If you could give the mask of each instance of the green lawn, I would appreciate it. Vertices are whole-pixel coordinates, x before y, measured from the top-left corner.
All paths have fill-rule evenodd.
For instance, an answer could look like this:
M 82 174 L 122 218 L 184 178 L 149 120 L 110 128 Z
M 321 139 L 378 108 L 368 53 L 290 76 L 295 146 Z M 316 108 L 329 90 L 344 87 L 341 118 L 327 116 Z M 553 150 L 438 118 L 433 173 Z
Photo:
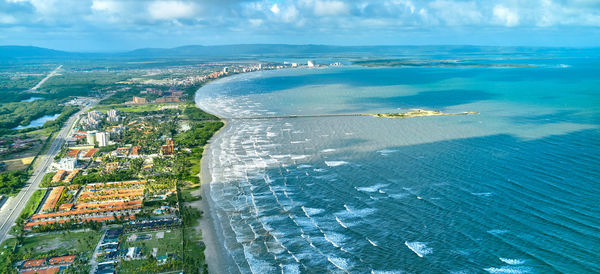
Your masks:
M 22 246 L 18 247 L 15 254 L 23 259 L 70 254 L 76 254 L 79 256 L 85 256 L 89 259 L 99 240 L 102 234 L 103 233 L 95 231 L 85 232 L 69 232 L 65 231 L 60 233 L 45 234 L 24 238 Z
M 138 273 L 142 272 L 149 273 L 155 273 L 173 270 L 179 270 L 181 267 L 180 261 L 176 262 L 174 261 L 170 264 L 158 266 L 156 260 L 148 257 L 152 252 L 153 248 L 158 248 L 157 257 L 168 254 L 181 254 L 182 244 L 183 246 L 181 228 L 168 230 L 134 233 L 125 234 L 120 248 L 138 247 L 142 247 L 142 255 L 146 257 L 139 260 L 125 261 L 121 261 L 121 265 L 119 269 L 119 273 Z M 128 237 L 135 234 L 139 235 L 152 234 L 152 239 L 140 241 L 127 241 Z M 156 235 L 160 232 L 164 232 L 164 236 L 162 239 L 158 239 Z
M 147 255 L 151 254 L 154 247 L 158 248 L 157 256 L 164 255 L 168 253 L 173 253 L 177 252 L 181 250 L 182 242 L 182 237 L 181 230 L 178 228 L 174 229 L 162 231 L 155 232 L 157 231 L 134 233 L 125 234 L 123 242 L 122 241 L 121 248 L 137 247 L 136 246 L 142 247 L 142 254 Z M 138 241 L 127 241 L 127 237 L 134 234 L 141 235 L 148 234 L 152 234 L 152 239 L 148 240 Z M 164 238 L 160 239 L 156 236 L 158 232 L 164 232 Z
M 36 190 L 28 201 L 23 210 L 21 213 L 21 216 L 26 216 L 26 218 L 29 218 L 33 213 L 44 196 L 46 192 L 45 188 L 42 190 Z

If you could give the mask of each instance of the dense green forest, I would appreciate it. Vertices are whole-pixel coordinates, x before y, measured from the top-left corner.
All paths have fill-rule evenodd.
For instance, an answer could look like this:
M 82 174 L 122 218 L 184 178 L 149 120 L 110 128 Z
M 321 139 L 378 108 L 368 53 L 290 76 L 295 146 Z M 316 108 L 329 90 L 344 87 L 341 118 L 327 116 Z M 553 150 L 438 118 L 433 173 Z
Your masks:
M 16 171 L 14 172 L 4 172 L 0 173 L 0 195 L 12 195 L 17 193 L 25 184 L 29 176 L 25 173 L 20 171 Z

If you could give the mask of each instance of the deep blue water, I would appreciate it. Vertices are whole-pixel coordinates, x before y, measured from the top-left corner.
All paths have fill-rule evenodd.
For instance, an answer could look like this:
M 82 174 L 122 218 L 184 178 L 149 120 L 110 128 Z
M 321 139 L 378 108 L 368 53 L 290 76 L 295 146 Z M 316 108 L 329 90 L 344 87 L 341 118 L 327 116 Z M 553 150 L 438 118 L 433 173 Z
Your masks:
M 211 83 L 199 90 L 196 98 L 199 106 L 229 120 L 229 125 L 213 142 L 209 149 L 209 167 L 213 179 L 209 192 L 227 253 L 236 264 L 229 267 L 230 272 L 259 273 L 329 272 L 494 273 L 583 273 L 600 272 L 600 89 L 600 63 L 598 58 L 528 59 L 521 62 L 538 65 L 533 68 L 369 68 L 355 67 L 285 70 L 238 75 Z M 407 108 L 437 109 L 449 112 L 478 111 L 480 115 L 426 117 L 407 119 L 389 119 L 369 117 L 334 117 L 242 120 L 234 118 L 284 114 L 375 113 L 403 110 Z

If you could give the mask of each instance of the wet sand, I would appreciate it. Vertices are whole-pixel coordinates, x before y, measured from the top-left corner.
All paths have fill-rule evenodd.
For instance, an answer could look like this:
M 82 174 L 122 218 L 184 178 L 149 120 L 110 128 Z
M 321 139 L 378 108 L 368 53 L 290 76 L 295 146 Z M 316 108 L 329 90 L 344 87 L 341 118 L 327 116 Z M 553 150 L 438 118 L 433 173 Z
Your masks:
M 225 122 L 225 126 L 218 131 L 211 139 L 204 149 L 203 156 L 201 162 L 201 193 L 202 199 L 189 205 L 197 208 L 203 212 L 203 216 L 200 220 L 197 229 L 202 230 L 202 239 L 206 246 L 204 253 L 208 267 L 209 273 L 240 273 L 234 262 L 225 249 L 223 235 L 220 226 L 217 222 L 217 217 L 214 208 L 214 202 L 209 195 L 212 178 L 209 167 L 210 157 L 212 149 L 210 145 L 215 139 L 220 138 L 221 131 L 229 125 Z

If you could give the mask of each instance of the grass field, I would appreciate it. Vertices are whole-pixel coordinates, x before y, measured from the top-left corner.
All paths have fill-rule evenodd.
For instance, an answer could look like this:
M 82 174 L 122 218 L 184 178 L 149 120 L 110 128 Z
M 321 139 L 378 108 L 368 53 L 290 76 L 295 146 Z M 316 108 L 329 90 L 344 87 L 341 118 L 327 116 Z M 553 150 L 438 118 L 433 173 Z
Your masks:
M 46 190 L 36 190 L 28 201 L 23 210 L 21 214 L 21 216 L 25 215 L 27 218 L 32 215 L 34 211 L 37 207 L 41 200 L 44 196 L 46 192 Z
M 28 157 L 16 159 L 6 160 L 2 162 L 5 163 L 6 171 L 12 171 L 23 170 L 27 168 L 31 163 L 34 158 L 33 156 L 29 157 Z M 41 147 L 41 144 L 40 146 L 37 147 Z
M 173 270 L 179 270 L 177 266 L 169 265 L 165 265 L 159 266 L 155 260 L 148 257 L 152 255 L 153 249 L 157 247 L 156 257 L 157 257 L 169 254 L 181 254 L 182 240 L 181 228 L 168 230 L 136 233 L 130 233 L 125 235 L 120 248 L 138 247 L 142 248 L 142 258 L 138 260 L 122 261 L 119 270 L 118 268 L 119 273 L 138 273 L 142 272 L 155 273 Z M 134 235 L 144 235 L 148 234 L 152 235 L 152 239 L 136 241 L 128 241 L 129 236 Z M 162 234 L 163 238 L 159 239 L 156 235 Z
M 168 253 L 175 253 L 181 250 L 182 242 L 182 236 L 181 231 L 178 227 L 177 229 L 171 229 L 171 230 L 134 233 L 126 234 L 122 243 L 121 248 L 138 247 L 142 247 L 142 255 L 148 255 L 152 253 L 153 248 L 158 248 L 157 255 L 158 256 L 164 255 Z M 129 236 L 134 234 L 141 235 L 148 234 L 152 234 L 152 239 L 147 240 L 135 241 L 128 241 Z M 158 239 L 157 234 L 163 232 L 163 239 Z
M 98 242 L 102 234 L 102 233 L 96 231 L 84 232 L 69 232 L 65 231 L 60 233 L 45 234 L 28 237 L 25 237 L 21 246 L 17 247 L 15 254 L 19 257 L 24 259 L 45 257 L 50 256 L 57 256 L 69 254 L 75 254 L 80 257 L 84 256 L 89 259 Z M 12 238 L 7 240 L 4 244 L 8 246 L 13 246 L 16 239 Z

